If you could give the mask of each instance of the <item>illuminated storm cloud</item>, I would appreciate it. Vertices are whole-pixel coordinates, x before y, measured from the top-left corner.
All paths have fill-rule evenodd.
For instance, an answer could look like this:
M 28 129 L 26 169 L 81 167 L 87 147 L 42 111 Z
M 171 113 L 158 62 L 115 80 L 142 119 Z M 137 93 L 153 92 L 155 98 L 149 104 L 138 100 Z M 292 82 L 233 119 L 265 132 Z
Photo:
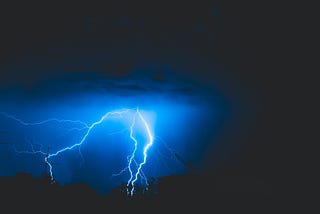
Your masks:
M 28 171 L 39 176 L 45 168 L 46 161 L 49 174 L 59 183 L 76 182 L 87 182 L 91 186 L 103 192 L 119 184 L 126 184 L 128 188 L 128 193 L 133 195 L 135 185 L 147 185 L 148 178 L 180 173 L 184 173 L 187 169 L 175 158 L 175 152 L 189 160 L 195 160 L 200 156 L 203 149 L 201 142 L 207 139 L 198 137 L 205 136 L 209 131 L 209 127 L 215 127 L 209 122 L 213 119 L 219 120 L 219 109 L 210 102 L 214 99 L 188 83 L 172 84 L 160 82 L 156 83 L 138 80 L 117 81 L 113 80 L 98 80 L 94 82 L 86 81 L 73 82 L 53 81 L 45 86 L 40 85 L 41 90 L 31 93 L 27 90 L 16 89 L 0 95 L 3 101 L 0 105 L 0 109 L 8 115 L 0 114 L 0 126 L 8 130 L 7 135 L 13 152 L 3 153 L 0 168 L 1 175 L 12 175 L 19 171 Z M 125 110 L 129 110 L 103 119 L 107 113 Z M 149 128 L 149 132 L 144 123 L 142 117 Z M 8 167 L 3 163 L 9 163 L 12 167 Z

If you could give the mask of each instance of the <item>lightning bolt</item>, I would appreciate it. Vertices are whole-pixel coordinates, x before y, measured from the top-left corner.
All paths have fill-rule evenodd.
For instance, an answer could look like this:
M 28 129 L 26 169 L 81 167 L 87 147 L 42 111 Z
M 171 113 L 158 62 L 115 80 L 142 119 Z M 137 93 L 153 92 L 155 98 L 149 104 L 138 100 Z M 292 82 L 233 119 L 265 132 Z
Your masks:
M 31 151 L 20 151 L 14 148 L 17 154 L 40 154 L 45 156 L 44 161 L 49 167 L 49 173 L 52 183 L 55 182 L 53 172 L 53 167 L 50 159 L 70 150 L 77 148 L 80 150 L 81 145 L 86 142 L 87 138 L 95 127 L 99 125 L 108 119 L 113 117 L 118 118 L 122 117 L 130 111 L 134 110 L 135 112 L 132 119 L 130 127 L 130 138 L 134 143 L 134 148 L 131 154 L 127 157 L 128 163 L 127 167 L 115 175 L 121 174 L 127 170 L 129 171 L 130 177 L 127 183 L 128 190 L 128 194 L 133 195 L 135 190 L 135 184 L 137 181 L 139 176 L 143 179 L 147 181 L 146 177 L 142 170 L 143 165 L 146 164 L 149 148 L 153 145 L 154 138 L 150 129 L 149 125 L 137 107 L 136 109 L 125 109 L 118 111 L 111 111 L 106 113 L 98 120 L 94 122 L 90 125 L 80 120 L 74 120 L 60 119 L 54 118 L 48 119 L 38 122 L 26 122 L 16 117 L 5 112 L 0 112 L 5 118 L 11 119 L 24 126 L 36 126 L 54 122 L 59 123 L 68 123 L 76 125 L 80 125 L 80 127 L 74 127 L 68 131 L 76 130 L 79 131 L 86 130 L 80 141 L 70 146 L 65 147 L 53 153 L 48 154 L 42 151 L 40 146 L 40 150 L 35 150 L 31 143 Z M 143 149 L 143 159 L 139 164 L 135 159 L 137 148 L 139 144 L 138 140 L 134 136 L 135 127 L 137 119 L 140 119 L 146 132 L 148 140 Z M 133 164 L 135 164 L 137 169 L 134 173 Z M 124 130 L 119 131 L 123 132 Z
M 139 117 L 143 123 L 144 126 L 147 132 L 148 137 L 149 141 L 148 142 L 145 146 L 143 150 L 143 160 L 139 165 L 134 177 L 134 178 L 131 176 L 128 183 L 130 185 L 131 183 L 132 188 L 130 194 L 133 195 L 134 193 L 134 185 L 138 178 L 138 176 L 140 173 L 142 166 L 146 163 L 147 157 L 147 153 L 149 148 L 152 146 L 153 142 L 153 137 L 152 135 L 148 124 L 144 118 L 138 110 L 137 109 L 137 113 Z M 137 142 L 137 140 L 133 140 L 136 142 Z M 134 144 L 137 145 L 137 144 L 138 143 Z M 135 149 L 136 151 L 136 146 Z M 130 168 L 130 163 L 129 166 Z M 132 176 L 132 173 L 131 174 Z

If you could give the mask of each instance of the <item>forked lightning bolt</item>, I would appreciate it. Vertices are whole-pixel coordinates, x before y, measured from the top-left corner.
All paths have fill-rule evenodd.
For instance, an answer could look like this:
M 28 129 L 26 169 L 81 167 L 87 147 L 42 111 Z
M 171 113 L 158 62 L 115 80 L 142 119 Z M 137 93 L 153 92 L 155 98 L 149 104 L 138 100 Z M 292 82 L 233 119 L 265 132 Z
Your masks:
M 93 129 L 110 118 L 117 118 L 122 117 L 128 113 L 134 111 L 130 127 L 130 137 L 134 144 L 134 148 L 131 154 L 127 157 L 128 163 L 126 168 L 121 171 L 121 173 L 128 169 L 130 176 L 127 183 L 128 190 L 128 194 L 133 195 L 134 191 L 135 184 L 139 176 L 146 180 L 146 178 L 142 170 L 143 165 L 146 164 L 148 153 L 149 148 L 153 145 L 154 138 L 149 125 L 138 108 L 134 109 L 125 109 L 117 111 L 110 111 L 105 114 L 98 120 L 94 122 L 90 125 L 80 120 L 70 120 L 53 118 L 45 120 L 38 122 L 26 122 L 12 115 L 8 114 L 4 112 L 0 112 L 4 116 L 15 121 L 24 126 L 33 126 L 42 125 L 53 122 L 60 123 L 68 123 L 80 126 L 81 127 L 74 127 L 69 130 L 76 130 L 80 131 L 85 130 L 85 132 L 80 141 L 70 146 L 65 147 L 53 153 L 48 154 L 42 151 L 41 148 L 38 150 L 34 150 L 33 145 L 31 145 L 31 151 L 18 151 L 16 148 L 15 151 L 19 154 L 40 154 L 45 156 L 44 160 L 49 167 L 49 173 L 52 182 L 54 182 L 53 167 L 50 158 L 55 157 L 61 155 L 69 150 L 72 150 L 76 148 L 80 149 L 81 145 L 85 142 L 87 138 Z M 143 159 L 139 164 L 135 159 L 137 148 L 139 144 L 138 140 L 134 137 L 135 127 L 138 119 L 142 123 L 146 133 L 147 143 L 144 143 L 143 152 Z M 136 168 L 135 173 L 133 169 L 133 164 L 135 164 Z

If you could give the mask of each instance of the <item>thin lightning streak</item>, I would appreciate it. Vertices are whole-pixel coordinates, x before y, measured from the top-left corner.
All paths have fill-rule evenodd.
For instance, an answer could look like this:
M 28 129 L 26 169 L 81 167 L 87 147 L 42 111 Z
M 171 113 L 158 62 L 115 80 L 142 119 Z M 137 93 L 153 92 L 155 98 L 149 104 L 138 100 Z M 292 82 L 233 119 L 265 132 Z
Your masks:
M 108 135 L 113 135 L 126 132 L 127 130 L 128 132 L 128 128 L 123 129 L 121 130 L 108 133 Z
M 127 171 L 128 169 L 128 167 L 125 167 L 125 168 L 120 171 L 120 172 L 112 174 L 111 177 L 116 177 L 121 175 Z
M 88 124 L 86 127 L 78 128 L 72 128 L 68 130 L 70 132 L 75 130 L 80 132 L 81 131 L 82 131 L 89 128 Z
M 112 174 L 111 177 L 116 177 L 121 175 L 128 170 L 128 166 L 126 167 L 117 173 Z M 129 160 L 131 156 L 132 155 L 128 155 L 127 158 L 128 163 L 129 161 Z
M 129 168 L 127 165 L 126 167 L 122 169 L 122 170 L 117 173 L 112 174 L 111 177 L 116 177 L 121 175 L 125 173 Z M 146 181 L 145 184 L 148 185 L 147 177 L 146 176 L 144 172 L 143 171 L 142 169 L 140 172 L 141 173 L 140 175 L 141 179 Z M 139 165 L 135 159 L 132 160 L 135 164 L 137 168 Z
M 52 122 L 65 123 L 77 123 L 83 125 L 84 128 L 89 128 L 89 126 L 85 123 L 83 121 L 77 120 L 59 119 L 55 118 L 47 119 L 43 121 L 37 122 L 26 122 L 20 119 L 19 119 L 12 115 L 8 114 L 4 112 L 0 112 L 0 114 L 1 114 L 6 117 L 10 119 L 12 119 L 18 122 L 22 125 L 26 126 L 37 125 L 41 125 Z
M 171 158 L 174 159 L 176 159 L 175 155 L 176 151 L 168 146 L 168 145 L 161 137 L 157 136 L 156 135 L 155 140 L 159 142 L 163 145 L 164 145 L 165 149 L 171 154 Z
M 81 157 L 81 161 L 80 166 L 82 166 L 83 165 L 85 161 L 81 151 L 80 147 L 78 148 L 80 159 Z
M 157 150 L 158 156 L 159 157 L 164 157 L 164 159 L 160 158 L 158 158 L 158 162 L 161 161 L 162 165 L 166 166 L 166 168 L 170 171 L 174 171 L 173 167 L 164 160 L 171 160 L 175 161 L 180 165 L 178 166 L 183 166 L 184 170 L 185 169 L 185 165 L 183 165 L 181 161 L 176 157 L 176 153 L 178 153 L 173 149 L 169 147 L 165 140 L 158 136 L 156 136 L 155 139 L 155 141 L 161 143 L 166 151 L 166 153 L 169 153 L 169 155 L 165 155 L 159 150 Z
M 134 138 L 133 133 L 133 128 L 135 124 L 136 117 L 136 113 L 135 112 L 132 123 L 130 127 L 130 137 L 134 142 L 134 149 L 132 153 L 128 162 L 128 168 L 130 173 L 130 177 L 127 183 L 127 187 L 131 186 L 130 185 L 131 180 L 132 182 L 133 177 L 133 173 L 131 168 L 132 160 L 134 159 L 135 153 L 137 149 L 138 143 L 136 139 Z
M 27 138 L 26 141 L 28 141 L 30 145 L 31 149 L 31 151 L 26 150 L 26 151 L 17 150 L 15 146 L 13 144 L 13 147 L 14 151 L 18 154 L 40 154 L 45 155 L 45 153 L 41 150 L 42 146 L 40 143 L 40 149 L 36 151 L 35 152 L 34 146 Z
M 14 151 L 18 154 L 39 154 L 46 155 L 46 153 L 40 150 L 36 151 L 32 150 L 33 151 L 23 151 L 17 150 L 13 145 Z

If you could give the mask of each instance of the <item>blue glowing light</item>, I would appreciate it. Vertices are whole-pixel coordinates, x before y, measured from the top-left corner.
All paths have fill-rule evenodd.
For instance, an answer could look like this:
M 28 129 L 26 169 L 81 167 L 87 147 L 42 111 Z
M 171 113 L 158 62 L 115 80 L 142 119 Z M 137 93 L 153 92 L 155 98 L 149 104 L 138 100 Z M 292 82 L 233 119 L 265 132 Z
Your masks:
M 133 109 L 124 109 L 113 111 L 109 111 L 103 115 L 100 119 L 94 122 L 90 125 L 80 120 L 70 120 L 53 118 L 44 120 L 39 122 L 26 122 L 12 115 L 8 114 L 4 112 L 0 112 L 4 116 L 15 121 L 24 126 L 32 126 L 43 125 L 43 124 L 56 122 L 57 123 L 66 123 L 75 124 L 81 127 L 74 127 L 70 130 L 85 131 L 79 142 L 76 143 L 70 146 L 67 146 L 53 153 L 47 153 L 41 150 L 41 146 L 39 150 L 35 150 L 31 143 L 31 151 L 29 150 L 20 151 L 15 148 L 16 153 L 21 154 L 40 154 L 44 156 L 44 161 L 49 167 L 49 174 L 53 183 L 54 181 L 54 176 L 52 163 L 50 161 L 51 158 L 61 155 L 69 150 L 74 150 L 72 149 L 78 148 L 80 153 L 80 148 L 84 143 L 89 135 L 95 127 L 101 124 L 107 120 L 113 118 L 125 118 L 131 121 L 129 129 L 130 131 L 130 138 L 134 143 L 134 148 L 132 152 L 128 157 L 128 165 L 122 170 L 118 174 L 114 174 L 114 177 L 123 173 L 127 170 L 129 170 L 130 176 L 127 183 L 128 190 L 128 194 L 133 195 L 135 190 L 135 184 L 139 176 L 147 182 L 146 176 L 144 174 L 142 170 L 143 165 L 146 163 L 148 155 L 149 148 L 153 145 L 154 137 L 151 130 L 150 126 L 138 108 Z M 141 126 L 146 134 L 147 143 L 140 142 L 134 135 L 137 130 L 137 119 L 143 125 Z M 143 157 L 141 162 L 138 162 L 135 158 L 137 148 L 141 143 L 143 146 Z M 136 167 L 132 167 L 134 163 Z

